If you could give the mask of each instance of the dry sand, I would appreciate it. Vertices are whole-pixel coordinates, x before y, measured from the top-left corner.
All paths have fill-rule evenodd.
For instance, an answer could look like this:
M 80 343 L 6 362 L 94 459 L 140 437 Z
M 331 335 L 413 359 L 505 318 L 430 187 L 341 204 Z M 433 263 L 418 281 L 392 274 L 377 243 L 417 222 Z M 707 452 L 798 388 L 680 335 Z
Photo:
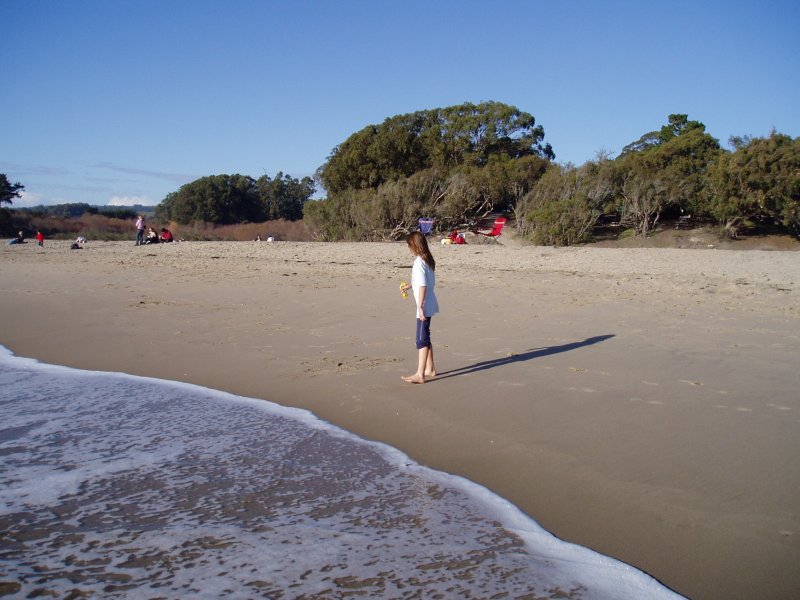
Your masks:
M 699 599 L 800 598 L 800 252 L 514 247 L 493 244 L 432 247 L 437 261 L 437 291 L 442 309 L 432 328 L 439 378 L 423 386 L 403 384 L 399 377 L 415 370 L 413 304 L 400 298 L 399 282 L 408 278 L 412 260 L 404 244 L 186 243 L 136 248 L 132 242 L 91 243 L 82 251 L 69 251 L 67 242 L 47 242 L 47 246 L 3 246 L 0 252 L 0 343 L 19 355 L 85 369 L 117 371 L 184 381 L 309 409 L 321 417 L 365 437 L 396 446 L 423 464 L 468 477 L 509 499 L 558 536 L 634 564 L 685 595 Z

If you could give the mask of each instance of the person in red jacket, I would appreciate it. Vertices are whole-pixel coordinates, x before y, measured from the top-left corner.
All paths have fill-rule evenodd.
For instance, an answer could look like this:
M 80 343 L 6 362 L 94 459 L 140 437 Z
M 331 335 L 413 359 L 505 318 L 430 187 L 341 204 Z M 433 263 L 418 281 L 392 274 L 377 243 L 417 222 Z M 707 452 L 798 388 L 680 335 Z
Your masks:
M 174 240 L 173 235 L 168 229 L 164 228 L 162 228 L 160 238 L 161 242 L 166 243 L 173 242 Z
M 44 244 L 44 236 L 41 231 L 37 231 L 36 238 L 39 246 L 43 246 Z
M 466 241 L 464 235 L 459 233 L 458 230 L 454 230 L 450 235 L 449 238 L 452 244 L 466 244 Z

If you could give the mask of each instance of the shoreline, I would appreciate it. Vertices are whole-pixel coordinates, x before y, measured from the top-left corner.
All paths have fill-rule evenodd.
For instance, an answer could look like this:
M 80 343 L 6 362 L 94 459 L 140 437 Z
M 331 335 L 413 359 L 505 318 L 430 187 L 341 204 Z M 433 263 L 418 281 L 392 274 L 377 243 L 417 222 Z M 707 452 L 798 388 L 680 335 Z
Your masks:
M 97 242 L 70 254 L 67 243 L 48 242 L 44 249 L 3 247 L 0 309 L 5 316 L 0 342 L 16 354 L 83 369 L 117 371 L 187 382 L 305 409 L 364 438 L 389 443 L 422 464 L 473 480 L 512 502 L 556 536 L 632 564 L 682 594 L 696 598 L 787 597 L 800 590 L 799 574 L 800 407 L 795 384 L 800 347 L 800 272 L 794 252 L 519 247 L 493 245 L 433 246 L 442 312 L 432 330 L 440 376 L 423 386 L 404 385 L 398 378 L 414 363 L 412 308 L 396 292 L 411 263 L 404 244 L 363 244 L 202 242 L 135 248 L 132 242 Z
M 347 597 L 355 589 L 370 597 L 428 597 L 551 596 L 554 590 L 571 590 L 592 598 L 675 600 L 682 598 L 640 571 L 587 549 L 557 541 L 511 503 L 469 480 L 423 467 L 392 447 L 360 438 L 300 410 L 183 383 L 57 367 L 14 356 L 0 348 L 0 376 L 11 393 L 5 405 L 13 443 L 3 445 L 6 455 L 0 463 L 0 531 L 8 541 L 0 592 L 28 595 L 104 595 L 119 581 L 124 594 L 139 597 L 158 590 L 161 597 L 183 596 L 190 590 L 234 590 L 238 596 L 262 596 L 290 589 L 297 597 Z M 21 543 L 46 538 L 47 544 Z M 143 397 L 149 410 L 142 414 Z

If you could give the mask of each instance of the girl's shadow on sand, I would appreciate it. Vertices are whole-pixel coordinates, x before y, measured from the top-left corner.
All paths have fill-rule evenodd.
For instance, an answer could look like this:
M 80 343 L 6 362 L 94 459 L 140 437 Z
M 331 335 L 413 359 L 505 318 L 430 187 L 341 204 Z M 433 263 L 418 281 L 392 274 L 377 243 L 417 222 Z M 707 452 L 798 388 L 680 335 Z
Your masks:
M 479 362 L 471 365 L 450 370 L 443 373 L 439 373 L 431 382 L 440 380 L 446 378 L 469 374 L 497 367 L 569 351 L 601 342 L 614 337 L 613 333 L 589 338 L 582 341 L 562 345 L 531 349 L 519 354 L 513 354 L 506 357 Z

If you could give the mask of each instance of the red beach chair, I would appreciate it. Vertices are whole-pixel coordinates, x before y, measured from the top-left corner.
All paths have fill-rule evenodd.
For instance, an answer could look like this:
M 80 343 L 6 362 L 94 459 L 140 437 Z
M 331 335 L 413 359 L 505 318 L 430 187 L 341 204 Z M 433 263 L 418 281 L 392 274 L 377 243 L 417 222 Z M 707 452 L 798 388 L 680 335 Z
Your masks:
M 478 235 L 482 235 L 488 238 L 496 239 L 501 236 L 504 225 L 507 221 L 507 217 L 498 217 L 494 222 L 493 226 L 491 230 L 487 232 L 477 230 L 473 232 Z

